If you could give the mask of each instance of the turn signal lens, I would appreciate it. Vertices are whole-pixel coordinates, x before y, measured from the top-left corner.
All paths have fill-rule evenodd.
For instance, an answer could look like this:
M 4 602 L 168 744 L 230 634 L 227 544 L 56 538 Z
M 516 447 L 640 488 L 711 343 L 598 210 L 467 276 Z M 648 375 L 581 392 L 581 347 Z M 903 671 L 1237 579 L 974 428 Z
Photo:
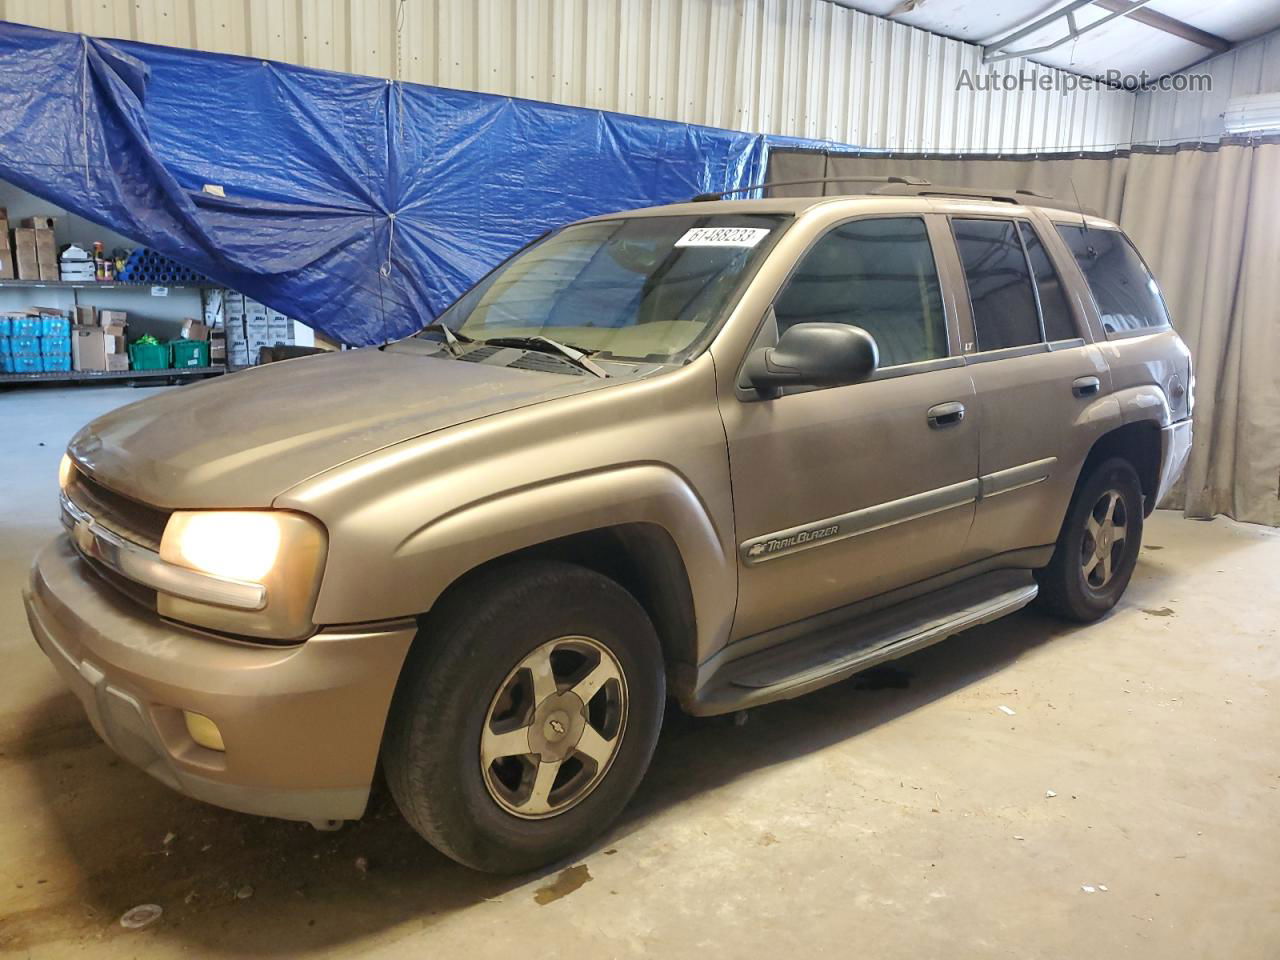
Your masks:
M 187 731 L 196 744 L 205 748 L 218 751 L 226 751 L 222 736 L 218 727 L 212 720 L 203 715 L 187 711 L 183 711 Z
M 73 476 L 75 468 L 73 462 L 68 455 L 64 453 L 60 461 L 58 471 L 58 476 L 60 488 L 64 490 L 67 488 Z
M 161 555 L 173 562 L 217 576 L 239 580 L 259 582 L 271 571 L 276 562 L 281 542 L 281 531 L 275 515 L 267 511 L 249 512 L 211 511 L 174 514 L 165 533 Z

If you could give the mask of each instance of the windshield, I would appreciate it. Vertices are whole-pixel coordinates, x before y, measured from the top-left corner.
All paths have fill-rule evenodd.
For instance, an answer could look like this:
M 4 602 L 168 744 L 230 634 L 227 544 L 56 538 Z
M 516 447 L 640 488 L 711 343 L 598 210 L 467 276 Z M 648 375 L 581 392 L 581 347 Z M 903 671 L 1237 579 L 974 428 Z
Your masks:
M 639 217 L 572 225 L 552 234 L 509 259 L 441 315 L 440 321 L 458 334 L 477 340 L 543 336 L 604 357 L 671 362 L 689 355 L 709 337 L 782 230 L 782 215 L 714 215 Z

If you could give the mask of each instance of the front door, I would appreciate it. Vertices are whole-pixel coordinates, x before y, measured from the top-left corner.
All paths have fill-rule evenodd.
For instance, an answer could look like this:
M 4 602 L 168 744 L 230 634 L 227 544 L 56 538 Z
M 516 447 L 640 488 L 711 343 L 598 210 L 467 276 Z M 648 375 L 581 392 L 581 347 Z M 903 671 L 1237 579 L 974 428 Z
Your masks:
M 877 341 L 881 367 L 868 381 L 844 387 L 797 390 L 769 400 L 745 391 L 722 409 L 728 440 L 739 557 L 739 604 L 732 638 L 741 639 L 941 573 L 958 563 L 972 520 L 977 487 L 978 431 L 971 380 L 953 346 L 957 342 L 946 317 L 926 219 L 920 216 L 864 217 L 834 226 L 811 247 L 775 300 L 776 330 L 763 330 L 756 346 L 767 345 L 792 324 L 815 321 L 848 323 L 866 329 Z

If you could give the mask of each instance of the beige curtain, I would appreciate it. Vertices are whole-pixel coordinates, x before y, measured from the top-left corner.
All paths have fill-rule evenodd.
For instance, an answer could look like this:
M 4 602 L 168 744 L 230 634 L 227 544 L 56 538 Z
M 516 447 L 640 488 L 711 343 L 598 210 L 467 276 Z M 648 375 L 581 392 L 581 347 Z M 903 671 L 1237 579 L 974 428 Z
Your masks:
M 1196 379 L 1195 442 L 1183 481 L 1163 505 L 1184 509 L 1189 517 L 1210 517 L 1220 513 L 1251 522 L 1280 525 L 1280 144 L 1271 139 L 1097 154 L 994 156 L 869 155 L 779 151 L 771 157 L 768 180 L 851 176 L 911 175 L 947 185 L 1029 190 L 1087 207 L 1121 224 L 1141 249 L 1160 282 L 1178 330 L 1193 353 Z M 794 196 L 856 192 L 856 182 L 777 188 L 773 194 Z

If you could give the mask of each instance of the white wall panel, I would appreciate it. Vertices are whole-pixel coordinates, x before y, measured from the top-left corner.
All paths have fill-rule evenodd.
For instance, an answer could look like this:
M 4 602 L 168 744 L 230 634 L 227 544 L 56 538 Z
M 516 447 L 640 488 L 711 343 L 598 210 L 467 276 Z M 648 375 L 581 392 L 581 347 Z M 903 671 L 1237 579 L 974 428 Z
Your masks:
M 969 151 L 1059 150 L 1127 143 L 1131 134 L 1135 96 L 1122 91 L 1055 92 L 1037 91 L 987 92 L 956 89 L 961 71 L 981 69 L 979 48 L 819 0 L 404 0 L 318 0 L 103 0 L 51 3 L 47 0 L 0 0 L 0 18 L 52 28 L 287 61 L 308 66 L 537 99 L 746 130 L 808 137 L 896 150 Z M 998 66 L 1002 73 L 1052 69 L 1011 61 Z
M 1275 31 L 1184 71 L 1180 75 L 1207 74 L 1211 81 L 1211 90 L 1199 92 L 1142 92 L 1137 95 L 1133 139 L 1143 143 L 1216 140 L 1226 134 L 1222 116 L 1229 98 L 1280 91 L 1280 31 Z

